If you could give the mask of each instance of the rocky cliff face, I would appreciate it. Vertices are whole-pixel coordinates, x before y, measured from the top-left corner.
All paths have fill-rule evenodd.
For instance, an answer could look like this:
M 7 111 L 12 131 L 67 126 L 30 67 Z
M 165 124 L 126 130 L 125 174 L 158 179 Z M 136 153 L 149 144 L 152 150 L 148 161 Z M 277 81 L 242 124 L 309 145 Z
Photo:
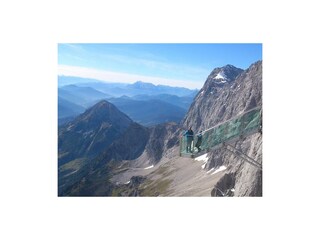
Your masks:
M 213 188 L 211 194 L 213 196 L 262 196 L 262 170 L 253 165 L 250 164 L 242 159 L 238 156 L 228 151 L 224 148 L 213 151 L 209 153 L 209 159 L 206 167 L 207 169 L 218 168 L 221 166 L 226 166 L 227 170 L 225 174 L 217 183 Z M 233 145 L 239 150 L 257 161 L 257 162 L 262 163 L 262 137 L 260 133 L 257 133 L 237 142 Z
M 172 148 L 178 148 L 179 144 L 179 134 L 181 130 L 180 126 L 176 123 L 172 122 L 168 122 L 170 123 L 165 123 L 156 125 L 148 128 L 149 137 L 146 144 L 143 152 L 136 161 L 133 161 L 132 164 L 133 167 L 138 167 L 154 165 L 158 164 L 163 158 L 169 157 L 176 156 L 177 153 L 172 153 Z
M 246 71 L 240 71 L 233 81 L 227 81 L 222 85 L 216 82 L 215 76 L 221 72 L 221 68 L 214 70 L 209 76 L 203 87 L 199 92 L 189 110 L 182 124 L 184 129 L 186 129 L 191 126 L 196 132 L 210 128 L 219 123 L 257 106 L 262 106 L 262 60 L 251 65 Z M 212 192 L 213 196 L 225 195 L 244 196 L 262 196 L 262 171 L 256 167 L 251 165 L 232 153 L 231 153 L 224 148 L 213 151 L 209 153 L 209 159 L 206 165 L 206 169 L 217 168 L 223 165 L 228 167 L 227 173 L 221 179 L 214 188 Z M 262 164 L 262 135 L 258 133 L 238 141 L 234 145 L 235 147 Z
M 177 135 L 178 129 L 180 129 L 178 125 L 174 123 L 167 123 L 165 124 L 156 125 L 150 129 L 150 138 L 146 147 L 146 153 L 150 162 L 150 164 L 154 164 L 158 163 L 163 156 L 168 152 L 168 150 L 179 143 L 179 139 Z
M 246 71 L 238 71 L 238 74 L 233 81 L 226 82 L 222 85 L 216 83 L 214 77 L 221 68 L 215 69 L 208 77 L 203 87 L 196 96 L 182 124 L 184 128 L 188 128 L 190 125 L 195 131 L 207 129 L 219 123 L 254 107 L 262 105 L 262 62 L 260 61 L 251 65 Z

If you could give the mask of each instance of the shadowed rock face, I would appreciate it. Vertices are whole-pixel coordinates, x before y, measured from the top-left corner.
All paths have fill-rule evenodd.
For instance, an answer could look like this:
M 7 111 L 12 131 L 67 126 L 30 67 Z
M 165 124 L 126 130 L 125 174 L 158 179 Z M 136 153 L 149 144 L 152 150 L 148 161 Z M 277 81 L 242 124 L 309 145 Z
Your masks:
M 122 136 L 111 144 L 107 149 L 96 161 L 100 166 L 106 163 L 111 160 L 132 160 L 136 159 L 143 154 L 142 158 L 144 158 L 147 165 L 157 164 L 166 153 L 170 149 L 179 144 L 178 130 L 179 128 L 178 124 L 171 122 L 172 123 L 167 123 L 156 125 L 150 128 L 144 127 L 136 123 L 133 123 Z
M 211 193 L 211 196 L 234 196 L 234 192 L 235 180 L 234 174 L 230 173 L 227 173 L 217 182 L 213 189 Z
M 163 156 L 167 151 L 169 149 L 173 147 L 174 146 L 179 144 L 179 138 L 177 134 L 177 130 L 180 129 L 178 125 L 174 123 L 165 123 L 167 124 L 162 124 L 154 126 L 155 127 L 150 128 L 150 137 L 148 143 L 146 147 L 146 152 L 151 164 L 155 164 L 158 163 Z
M 140 125 L 136 123 L 132 123 L 124 133 L 108 147 L 106 149 L 103 154 L 96 159 L 96 167 L 101 166 L 112 160 L 117 160 L 115 161 L 124 160 L 132 160 L 138 158 L 143 152 L 149 139 L 149 129 Z

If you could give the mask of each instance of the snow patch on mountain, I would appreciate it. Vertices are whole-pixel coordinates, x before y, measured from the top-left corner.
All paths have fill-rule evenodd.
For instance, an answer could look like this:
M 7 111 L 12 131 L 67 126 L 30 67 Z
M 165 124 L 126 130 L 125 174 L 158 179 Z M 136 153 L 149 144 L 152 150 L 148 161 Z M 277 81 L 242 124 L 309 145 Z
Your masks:
M 226 167 L 222 165 L 223 166 L 221 166 L 212 173 L 210 174 L 213 175 L 217 173 L 225 170 L 226 168 Z
M 213 78 L 216 79 L 227 79 L 226 75 L 225 74 L 223 71 L 221 71 Z
M 204 154 L 194 159 L 197 161 L 202 161 L 205 163 L 202 165 L 202 169 L 204 169 L 206 165 L 209 158 L 207 155 L 209 154 L 206 154 L 208 153 Z
M 144 170 L 150 169 L 154 167 L 154 165 L 152 165 L 143 169 L 146 169 Z
M 196 161 L 202 161 L 207 162 L 209 158 L 207 155 L 209 154 L 206 153 L 202 155 L 200 155 L 200 156 L 195 158 Z

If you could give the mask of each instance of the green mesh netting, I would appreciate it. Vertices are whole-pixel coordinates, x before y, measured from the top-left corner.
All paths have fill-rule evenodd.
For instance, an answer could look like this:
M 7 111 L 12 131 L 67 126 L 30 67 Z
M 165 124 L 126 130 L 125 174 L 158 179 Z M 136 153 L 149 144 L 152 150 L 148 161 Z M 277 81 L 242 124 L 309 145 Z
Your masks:
M 205 151 L 219 145 L 232 139 L 239 136 L 249 134 L 259 129 L 261 125 L 261 108 L 255 108 L 242 114 L 227 121 L 217 125 L 205 131 L 203 131 L 202 136 L 201 151 Z M 180 152 L 186 154 L 187 154 L 187 137 L 183 136 L 180 140 Z M 194 147 L 197 141 L 197 134 L 195 134 L 194 139 L 191 143 L 191 152 L 197 152 L 197 148 Z

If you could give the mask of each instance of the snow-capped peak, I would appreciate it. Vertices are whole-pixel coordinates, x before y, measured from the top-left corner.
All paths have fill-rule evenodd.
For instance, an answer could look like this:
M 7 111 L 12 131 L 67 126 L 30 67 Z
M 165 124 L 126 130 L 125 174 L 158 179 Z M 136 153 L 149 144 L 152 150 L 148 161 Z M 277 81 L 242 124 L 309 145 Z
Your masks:
M 213 78 L 216 79 L 227 79 L 226 75 L 225 74 L 223 71 L 221 71 Z

